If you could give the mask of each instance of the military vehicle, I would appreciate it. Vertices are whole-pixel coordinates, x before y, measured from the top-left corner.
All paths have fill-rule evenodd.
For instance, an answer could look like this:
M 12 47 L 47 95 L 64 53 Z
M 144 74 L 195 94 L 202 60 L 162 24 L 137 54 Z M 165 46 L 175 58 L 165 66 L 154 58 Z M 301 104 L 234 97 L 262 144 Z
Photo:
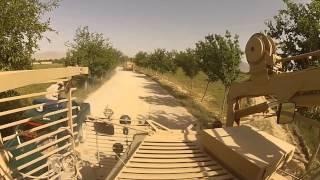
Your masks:
M 133 71 L 134 69 L 134 63 L 130 61 L 126 61 L 123 66 L 123 70 L 128 71 Z
M 279 169 L 290 162 L 294 154 L 296 147 L 291 144 L 249 125 L 242 125 L 242 119 L 247 116 L 265 111 L 271 108 L 276 110 L 275 115 L 278 124 L 284 124 L 299 120 L 303 123 L 308 123 L 316 127 L 320 127 L 316 121 L 308 118 L 304 118 L 295 110 L 299 107 L 309 107 L 318 105 L 320 101 L 319 91 L 320 85 L 316 77 L 320 76 L 320 68 L 311 68 L 290 72 L 282 70 L 282 63 L 294 60 L 311 60 L 320 55 L 320 51 L 284 58 L 276 56 L 276 48 L 271 38 L 258 32 L 249 39 L 245 49 L 247 60 L 250 66 L 250 77 L 247 81 L 234 83 L 230 88 L 227 98 L 228 106 L 225 127 L 213 129 L 202 129 L 199 124 L 193 130 L 188 128 L 183 130 L 170 129 L 152 120 L 138 121 L 131 119 L 129 115 L 123 115 L 120 119 L 113 118 L 113 111 L 106 108 L 105 117 L 98 117 L 94 115 L 87 115 L 83 123 L 75 123 L 76 114 L 72 111 L 77 108 L 71 103 L 75 99 L 72 95 L 73 88 L 67 88 L 67 98 L 56 101 L 56 103 L 67 103 L 67 106 L 37 116 L 24 118 L 0 125 L 0 153 L 0 174 L 2 179 L 220 179 L 284 179 L 288 176 L 302 179 Z M 53 80 L 70 77 L 89 73 L 87 68 L 76 67 L 54 69 L 7 72 L 0 72 L 0 92 L 34 84 L 44 83 Z M 15 127 L 37 119 L 41 119 L 65 112 L 66 116 L 30 129 L 15 131 Z M 272 96 L 274 100 L 242 108 L 240 101 L 244 98 L 251 98 L 261 96 Z M 41 107 L 46 103 L 25 106 L 0 112 L 0 117 Z M 26 94 L 0 99 L 0 103 L 14 101 L 20 99 L 33 98 L 47 94 L 49 92 L 38 92 L 31 94 Z M 31 138 L 24 138 L 26 134 L 45 130 L 47 131 Z M 13 129 L 12 133 L 4 135 L 1 131 L 8 128 Z M 83 130 L 83 142 L 78 139 L 79 130 Z M 312 178 L 319 178 L 319 174 Z

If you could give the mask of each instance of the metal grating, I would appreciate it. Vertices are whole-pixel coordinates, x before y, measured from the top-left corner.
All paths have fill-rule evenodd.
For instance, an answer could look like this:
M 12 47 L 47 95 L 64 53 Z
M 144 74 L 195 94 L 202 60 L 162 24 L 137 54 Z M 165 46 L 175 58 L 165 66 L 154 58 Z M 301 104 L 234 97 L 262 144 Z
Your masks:
M 231 174 L 218 163 L 205 153 L 196 142 L 197 138 L 196 135 L 188 135 L 178 132 L 159 132 L 154 135 L 147 137 L 117 176 L 117 179 L 196 179 L 213 179 L 222 180 L 235 179 L 235 177 Z

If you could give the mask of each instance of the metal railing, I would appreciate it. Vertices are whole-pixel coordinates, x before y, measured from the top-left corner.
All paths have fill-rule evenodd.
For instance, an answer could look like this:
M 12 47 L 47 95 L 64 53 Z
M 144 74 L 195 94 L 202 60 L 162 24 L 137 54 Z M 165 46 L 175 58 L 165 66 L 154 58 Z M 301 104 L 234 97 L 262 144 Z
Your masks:
M 0 125 L 0 133 L 4 130 L 11 129 L 11 133 L 0 137 L 3 148 L 11 154 L 10 162 L 8 165 L 11 170 L 12 177 L 26 177 L 24 175 L 40 177 L 47 173 L 48 174 L 47 160 L 51 155 L 59 153 L 70 153 L 75 145 L 73 137 L 78 134 L 77 123 L 73 121 L 78 117 L 72 114 L 77 107 L 72 106 L 72 101 L 76 99 L 71 96 L 75 89 L 71 89 L 66 93 L 68 98 L 55 101 L 50 101 L 50 105 L 64 104 L 63 108 L 52 111 L 36 116 L 13 120 L 9 123 Z M 36 111 L 37 108 L 47 106 L 47 103 L 40 103 L 42 104 L 30 105 L 0 112 L 0 117 L 11 115 L 17 113 L 24 113 L 30 111 Z M 36 93 L 0 99 L 0 103 L 21 100 L 27 98 L 33 98 L 53 93 L 59 93 L 57 92 L 42 92 L 40 93 Z M 25 128 L 29 122 L 40 120 L 44 121 L 46 118 L 48 122 L 41 125 L 29 128 Z M 68 130 L 73 133 L 73 136 L 66 133 Z M 27 137 L 27 134 L 33 134 L 33 137 Z M 51 177 L 57 174 L 51 173 Z M 63 129 L 60 127 L 66 127 Z M 51 118 L 55 120 L 50 120 Z
M 65 91 L 65 98 L 57 100 L 46 100 L 38 104 L 34 103 L 25 105 L 16 102 L 32 101 L 37 98 L 55 93 L 61 93 L 61 91 L 51 92 L 39 92 L 31 93 L 10 97 L 0 98 L 0 103 L 5 109 L 0 110 L 0 118 L 5 120 L 5 123 L 0 121 L 0 179 L 23 179 L 27 178 L 36 179 L 53 179 L 60 176 L 54 169 L 49 169 L 49 159 L 54 155 L 58 155 L 62 158 L 68 157 L 74 153 L 75 142 L 79 135 L 79 129 L 80 125 L 77 121 L 77 111 L 80 108 L 72 104 L 76 98 L 72 97 L 72 92 L 77 89 L 67 87 Z M 1 86 L 0 91 L 1 92 L 30 85 L 52 82 L 59 80 L 66 77 L 70 80 L 70 77 L 88 73 L 88 69 L 81 67 L 70 67 L 66 68 L 48 69 L 42 70 L 20 71 L 4 72 L 0 73 Z M 6 104 L 15 104 L 14 108 L 6 107 Z M 17 107 L 18 104 L 22 107 Z

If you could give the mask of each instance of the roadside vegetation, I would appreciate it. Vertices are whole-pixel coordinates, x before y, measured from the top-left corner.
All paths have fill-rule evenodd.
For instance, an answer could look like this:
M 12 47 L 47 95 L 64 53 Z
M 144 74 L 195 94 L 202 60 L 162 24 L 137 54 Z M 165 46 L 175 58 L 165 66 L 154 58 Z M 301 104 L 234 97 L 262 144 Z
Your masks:
M 31 1 L 25 0 L 18 0 L 14 1 L 8 0 L 1 0 L 0 3 L 0 27 L 0 71 L 11 70 L 31 69 L 32 61 L 33 61 L 32 56 L 34 52 L 38 49 L 38 41 L 44 37 L 43 34 L 49 31 L 54 31 L 50 23 L 50 18 L 42 16 L 59 6 L 57 0 L 46 1 L 36 0 Z
M 65 65 L 60 63 L 54 63 L 50 64 L 33 64 L 32 67 L 33 70 L 40 69 L 56 68 L 60 68 L 65 67 Z
M 175 74 L 169 73 L 165 73 L 161 76 L 156 76 L 154 71 L 150 69 L 143 68 L 139 68 L 136 70 L 147 75 L 151 78 L 156 81 L 165 89 L 169 92 L 195 117 L 200 121 L 203 126 L 208 128 L 211 127 L 212 122 L 216 120 L 221 120 L 219 116 L 220 114 L 221 106 L 223 102 L 224 91 L 225 93 L 224 87 L 222 83 L 218 81 L 210 83 L 208 87 L 206 98 L 202 101 L 203 94 L 207 84 L 207 80 L 206 76 L 203 72 L 199 72 L 199 74 L 193 78 L 193 88 L 191 88 L 190 78 L 184 74 L 183 70 L 179 67 Z M 241 81 L 247 79 L 248 75 L 241 73 L 236 81 Z
M 136 54 L 134 61 L 137 66 L 139 71 L 149 76 L 158 82 L 174 96 L 178 99 L 183 106 L 187 108 L 189 112 L 199 120 L 204 127 L 211 127 L 213 122 L 219 120 L 224 121 L 224 114 L 225 99 L 228 89 L 232 82 L 243 80 L 246 76 L 240 73 L 239 66 L 242 54 L 239 45 L 238 36 L 226 31 L 225 35 L 213 34 L 206 35 L 204 39 L 197 42 L 194 49 L 189 48 L 183 51 L 168 51 L 164 49 L 156 49 L 150 53 L 141 51 Z
M 66 66 L 84 66 L 89 68 L 90 74 L 89 76 L 93 78 L 100 78 L 104 76 L 109 70 L 115 68 L 118 63 L 118 61 L 122 55 L 122 53 L 116 49 L 112 47 L 111 42 L 100 33 L 92 32 L 89 31 L 89 26 L 79 27 L 76 31 L 74 37 L 73 42 L 68 42 L 67 44 L 69 48 L 64 62 Z

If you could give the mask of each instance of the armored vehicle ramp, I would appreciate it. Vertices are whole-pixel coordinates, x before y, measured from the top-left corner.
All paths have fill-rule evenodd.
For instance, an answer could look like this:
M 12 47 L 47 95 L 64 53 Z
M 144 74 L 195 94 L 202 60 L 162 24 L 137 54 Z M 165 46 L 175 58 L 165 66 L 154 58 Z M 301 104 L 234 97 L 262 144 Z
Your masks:
M 81 155 L 81 158 L 84 163 L 84 168 L 82 168 L 81 173 L 84 179 L 105 179 L 117 162 L 116 154 L 113 150 L 113 144 L 119 143 L 123 145 L 123 152 L 119 154 L 121 156 L 129 149 L 135 135 L 136 134 L 142 131 L 148 131 L 146 126 L 129 125 L 124 125 L 118 124 L 114 121 L 106 122 L 99 120 L 91 120 L 93 119 L 85 121 L 84 136 L 84 142 L 79 144 L 77 148 Z M 127 135 L 123 134 L 123 128 L 128 126 L 128 131 Z
M 199 145 L 197 142 L 197 135 L 194 133 L 184 133 L 180 131 L 166 131 L 160 132 L 158 131 L 155 135 L 147 136 L 119 173 L 116 179 L 196 179 L 212 179 L 223 180 L 236 179 L 233 175 L 224 168 L 216 161 L 211 158 Z

